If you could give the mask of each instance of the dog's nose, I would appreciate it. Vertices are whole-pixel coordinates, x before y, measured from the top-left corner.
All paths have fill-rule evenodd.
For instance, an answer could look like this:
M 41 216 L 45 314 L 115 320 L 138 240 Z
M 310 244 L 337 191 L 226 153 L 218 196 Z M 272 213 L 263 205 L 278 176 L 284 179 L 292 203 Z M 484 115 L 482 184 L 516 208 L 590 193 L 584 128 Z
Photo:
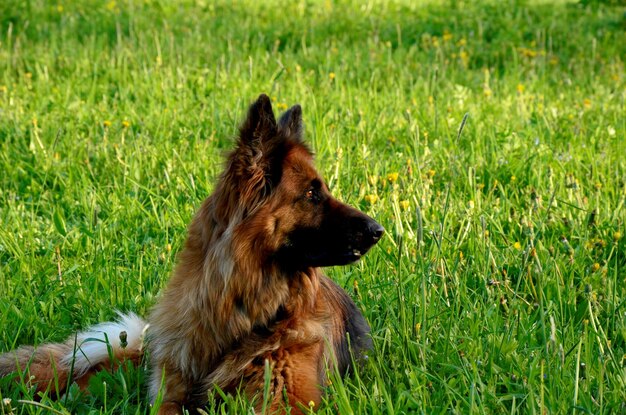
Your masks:
M 368 224 L 368 231 L 374 241 L 378 241 L 382 236 L 385 230 L 381 225 L 374 221 L 373 221 Z

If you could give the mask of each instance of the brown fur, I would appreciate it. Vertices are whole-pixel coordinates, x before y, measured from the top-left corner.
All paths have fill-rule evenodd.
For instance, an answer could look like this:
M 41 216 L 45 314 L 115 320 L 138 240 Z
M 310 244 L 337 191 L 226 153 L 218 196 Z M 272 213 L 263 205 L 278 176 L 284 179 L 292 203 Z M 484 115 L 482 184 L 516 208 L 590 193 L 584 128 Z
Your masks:
M 161 389 L 164 394 L 160 414 L 180 413 L 182 407 L 192 408 L 203 405 L 215 385 L 227 392 L 235 392 L 240 385 L 250 398 L 263 391 L 265 370 L 271 373 L 271 411 L 283 413 L 288 405 L 292 406 L 291 413 L 302 413 L 301 408 L 320 403 L 327 370 L 346 371 L 352 362 L 346 334 L 350 336 L 353 350 L 358 353 L 370 347 L 367 323 L 345 291 L 321 273 L 320 266 L 341 265 L 357 260 L 382 236 L 382 227 L 362 213 L 332 198 L 313 165 L 312 154 L 302 142 L 303 129 L 300 106 L 291 107 L 277 123 L 268 97 L 262 94 L 252 106 L 241 128 L 237 147 L 231 154 L 214 192 L 203 204 L 190 225 L 186 242 L 170 281 L 149 317 L 148 346 L 151 358 L 150 396 L 154 401 Z M 54 346 L 38 348 L 29 370 L 38 378 L 50 379 L 49 367 L 58 365 Z M 18 365 L 24 369 L 33 349 L 19 349 Z M 5 354 L 0 361 L 0 375 L 7 372 L 8 358 Z M 52 386 L 42 381 L 42 388 Z

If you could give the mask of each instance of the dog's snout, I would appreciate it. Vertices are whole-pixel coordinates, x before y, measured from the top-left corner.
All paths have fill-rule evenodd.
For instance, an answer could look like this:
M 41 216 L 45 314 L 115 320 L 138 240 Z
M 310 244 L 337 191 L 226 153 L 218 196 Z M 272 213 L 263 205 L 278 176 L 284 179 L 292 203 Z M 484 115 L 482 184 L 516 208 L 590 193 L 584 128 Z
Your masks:
M 378 241 L 382 236 L 385 230 L 383 226 L 382 226 L 378 223 L 372 220 L 368 225 L 368 232 L 373 240 Z

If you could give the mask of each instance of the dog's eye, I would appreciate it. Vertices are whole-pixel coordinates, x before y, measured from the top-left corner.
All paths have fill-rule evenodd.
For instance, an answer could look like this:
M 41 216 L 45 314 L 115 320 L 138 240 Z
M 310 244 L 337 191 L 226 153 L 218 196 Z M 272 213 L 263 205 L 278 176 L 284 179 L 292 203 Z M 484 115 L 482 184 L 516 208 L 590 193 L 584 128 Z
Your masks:
M 305 194 L 305 197 L 310 200 L 312 200 L 314 196 L 314 191 L 313 189 L 309 189 Z

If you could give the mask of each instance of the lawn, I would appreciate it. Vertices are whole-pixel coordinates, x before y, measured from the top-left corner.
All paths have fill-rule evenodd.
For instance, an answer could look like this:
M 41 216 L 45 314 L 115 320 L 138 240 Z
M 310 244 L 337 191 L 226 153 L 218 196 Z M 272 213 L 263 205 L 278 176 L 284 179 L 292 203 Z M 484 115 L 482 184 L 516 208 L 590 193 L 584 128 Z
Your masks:
M 348 379 L 332 378 L 320 414 L 465 413 L 626 413 L 626 74 L 626 10 L 625 6 L 534 1 L 278 1 L 4 0 L 0 4 L 0 353 L 20 345 L 62 340 L 78 329 L 114 317 L 116 309 L 146 315 L 168 278 L 193 213 L 210 192 L 248 104 L 262 92 L 268 93 L 279 111 L 295 103 L 302 104 L 308 140 L 316 154 L 317 164 L 335 196 L 366 211 L 388 229 L 385 238 L 359 264 L 326 270 L 349 291 L 371 324 L 375 348 L 364 367 Z M 74 388 L 59 400 L 36 395 L 26 387 L 0 379 L 0 414 L 67 413 L 148 413 L 143 368 L 105 373 L 94 379 L 88 395 Z M 243 413 L 250 405 L 235 395 L 206 408 L 207 413 Z

